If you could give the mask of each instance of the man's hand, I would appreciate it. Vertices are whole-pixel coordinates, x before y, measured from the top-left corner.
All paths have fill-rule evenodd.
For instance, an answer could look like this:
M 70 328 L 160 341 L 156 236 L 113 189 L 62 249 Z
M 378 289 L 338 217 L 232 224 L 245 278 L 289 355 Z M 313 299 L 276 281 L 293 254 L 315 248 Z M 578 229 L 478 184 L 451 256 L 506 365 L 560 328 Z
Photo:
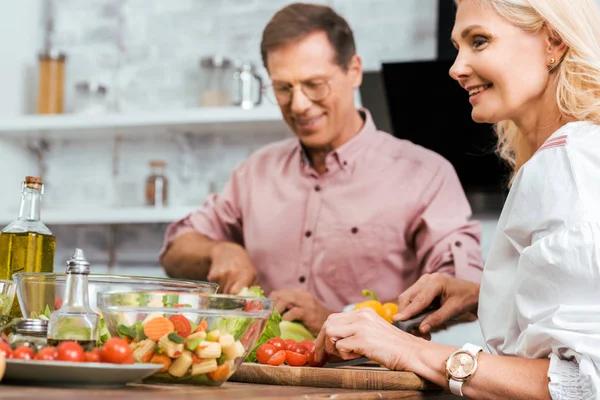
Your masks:
M 211 265 L 207 280 L 219 284 L 220 292 L 227 294 L 236 294 L 245 287 L 254 285 L 258 283 L 257 271 L 244 248 L 237 244 L 229 242 L 219 242 L 212 247 L 211 254 Z
M 275 307 L 278 312 L 282 313 L 283 320 L 291 321 L 297 320 L 302 322 L 313 335 L 317 335 L 320 331 L 324 323 L 333 312 L 322 305 L 311 293 L 301 290 L 278 290 L 273 292 L 268 296 L 273 299 L 275 303 Z
M 398 297 L 399 313 L 393 317 L 393 321 L 402 321 L 410 318 L 422 312 L 438 299 L 441 305 L 439 309 L 425 318 L 419 326 L 419 330 L 424 334 L 441 327 L 449 320 L 455 317 L 460 317 L 466 321 L 473 320 L 477 311 L 480 285 L 475 283 L 450 277 L 437 273 L 422 275 L 419 280 Z

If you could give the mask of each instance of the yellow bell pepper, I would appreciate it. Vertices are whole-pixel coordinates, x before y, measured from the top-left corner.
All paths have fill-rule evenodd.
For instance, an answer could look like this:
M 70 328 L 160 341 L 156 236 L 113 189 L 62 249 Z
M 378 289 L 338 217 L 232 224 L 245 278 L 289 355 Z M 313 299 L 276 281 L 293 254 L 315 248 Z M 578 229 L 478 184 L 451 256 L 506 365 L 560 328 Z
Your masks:
M 392 316 L 398 313 L 398 308 L 397 304 L 393 303 L 387 303 L 383 304 L 378 301 L 377 297 L 373 291 L 364 289 L 362 293 L 364 297 L 369 297 L 372 299 L 356 304 L 354 309 L 367 308 L 371 308 L 376 311 L 376 313 L 387 321 L 391 323 L 392 321 Z

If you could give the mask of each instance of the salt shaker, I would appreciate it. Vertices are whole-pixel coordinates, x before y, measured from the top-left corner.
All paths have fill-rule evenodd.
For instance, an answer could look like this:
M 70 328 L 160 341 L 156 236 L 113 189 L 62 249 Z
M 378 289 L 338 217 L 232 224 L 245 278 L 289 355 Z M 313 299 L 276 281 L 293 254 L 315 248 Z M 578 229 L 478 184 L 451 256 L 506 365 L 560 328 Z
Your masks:
M 67 263 L 66 273 L 67 277 L 64 301 L 61 308 L 51 313 L 48 328 L 48 345 L 56 346 L 63 341 L 76 341 L 85 349 L 96 347 L 99 335 L 99 315 L 92 310 L 89 305 L 88 286 L 88 276 L 90 272 L 90 265 L 85 258 L 83 251 L 79 248 L 74 251 L 71 259 Z

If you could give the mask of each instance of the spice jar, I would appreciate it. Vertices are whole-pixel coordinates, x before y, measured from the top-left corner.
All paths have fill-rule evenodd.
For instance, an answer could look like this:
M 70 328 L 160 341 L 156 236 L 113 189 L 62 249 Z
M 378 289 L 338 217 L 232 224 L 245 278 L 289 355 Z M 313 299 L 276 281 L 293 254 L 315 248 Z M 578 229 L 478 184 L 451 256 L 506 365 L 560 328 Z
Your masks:
M 12 348 L 15 348 L 24 345 L 32 348 L 36 352 L 47 345 L 47 338 L 48 320 L 34 319 L 24 319 L 17 322 L 13 332 L 9 336 L 9 341 Z
M 62 53 L 54 51 L 49 51 L 39 55 L 39 81 L 37 110 L 38 114 L 62 114 L 64 105 L 64 72 L 66 55 Z
M 73 112 L 88 115 L 94 115 L 103 114 L 108 111 L 107 100 L 107 87 L 101 84 L 94 82 L 83 81 L 76 84 L 75 97 L 73 105 Z
M 168 198 L 168 181 L 165 175 L 165 162 L 158 160 L 150 162 L 151 172 L 146 181 L 146 204 L 156 207 L 166 206 Z

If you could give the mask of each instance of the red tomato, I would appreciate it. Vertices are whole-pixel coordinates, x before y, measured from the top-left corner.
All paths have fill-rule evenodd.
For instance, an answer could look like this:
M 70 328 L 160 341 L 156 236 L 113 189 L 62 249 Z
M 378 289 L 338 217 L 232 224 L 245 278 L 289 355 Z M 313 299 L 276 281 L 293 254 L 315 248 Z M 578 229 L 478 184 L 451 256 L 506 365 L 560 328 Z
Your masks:
M 267 343 L 272 345 L 278 350 L 286 350 L 287 348 L 283 339 L 276 337 L 275 337 L 268 340 Z
M 244 311 L 259 311 L 264 309 L 260 300 L 248 300 L 244 308 Z
M 120 363 L 123 364 L 133 364 L 135 363 L 135 359 L 133 357 L 131 353 L 125 360 Z
M 34 359 L 34 352 L 32 348 L 23 345 L 16 348 L 12 353 L 11 358 L 16 359 L 30 360 Z
M 304 346 L 302 344 L 296 343 L 297 344 L 292 344 L 287 347 L 287 351 L 288 349 L 289 351 L 301 354 L 305 354 L 308 353 L 309 350 Z
M 307 360 L 307 355 L 298 353 L 288 350 L 284 353 L 286 353 L 286 363 L 291 366 L 302 366 L 306 364 Z
M 307 354 L 307 358 L 308 364 L 312 367 L 321 367 L 326 364 L 327 360 L 327 354 L 325 354 L 325 356 L 321 361 L 317 362 L 315 359 L 315 354 L 314 349 Z
M 95 348 L 92 350 L 84 353 L 85 361 L 88 362 L 94 362 L 99 363 L 103 361 L 102 358 L 102 353 L 101 349 L 97 348 Z
M 280 365 L 286 361 L 286 351 L 282 350 L 278 350 L 275 354 L 271 356 L 267 363 L 267 364 L 271 365 L 276 366 Z
M 190 335 L 191 331 L 191 325 L 188 319 L 184 315 L 178 314 L 170 317 L 169 319 L 173 324 L 176 332 L 180 337 L 186 338 Z
M 277 352 L 277 350 L 273 345 L 269 344 L 263 344 L 257 349 L 256 354 L 257 361 L 262 364 L 267 364 L 269 359 Z
M 61 308 L 63 302 L 62 298 L 58 297 L 54 299 L 54 309 L 57 310 Z
M 85 362 L 84 350 L 78 343 L 70 341 L 66 341 L 60 343 L 57 348 L 57 360 L 61 361 L 80 362 Z
M 309 352 L 312 351 L 313 351 L 315 345 L 313 344 L 315 343 L 308 340 L 304 340 L 299 343 L 299 344 L 303 345 Z
M 290 346 L 290 345 L 297 344 L 297 342 L 293 339 L 286 339 L 284 342 L 286 346 L 286 348 Z
M 39 350 L 35 357 L 36 360 L 40 360 L 53 361 L 57 359 L 58 355 L 56 347 L 51 346 L 49 347 L 45 347 Z
M 12 348 L 8 343 L 3 340 L 0 340 L 0 353 L 2 353 L 3 354 L 5 358 L 10 358 L 10 357 L 12 353 Z
M 110 363 L 122 364 L 129 363 L 129 357 L 132 357 L 132 351 L 128 344 L 124 339 L 120 338 L 112 337 L 105 343 L 102 349 L 101 355 L 103 360 Z

